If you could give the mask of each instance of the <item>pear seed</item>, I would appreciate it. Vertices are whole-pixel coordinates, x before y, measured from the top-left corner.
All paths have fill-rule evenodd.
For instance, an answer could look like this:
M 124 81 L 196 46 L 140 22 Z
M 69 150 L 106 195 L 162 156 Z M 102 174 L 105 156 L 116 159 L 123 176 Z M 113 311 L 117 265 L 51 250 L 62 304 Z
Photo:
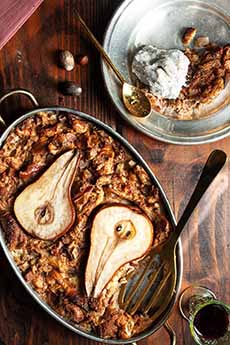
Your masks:
M 122 230 L 122 226 L 120 224 L 118 227 L 117 225 L 116 231 L 119 232 Z
M 122 222 L 118 224 L 115 228 L 118 237 L 123 240 L 128 240 L 133 238 L 136 234 L 136 230 L 132 222 L 133 221 L 127 220 L 123 220 Z

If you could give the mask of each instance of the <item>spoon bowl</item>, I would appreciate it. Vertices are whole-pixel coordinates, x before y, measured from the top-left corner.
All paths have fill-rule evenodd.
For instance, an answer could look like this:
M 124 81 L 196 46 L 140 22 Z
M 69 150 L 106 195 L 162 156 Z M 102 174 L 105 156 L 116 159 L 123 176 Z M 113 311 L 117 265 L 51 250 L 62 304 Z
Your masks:
M 151 105 L 149 100 L 145 94 L 142 90 L 132 85 L 125 82 L 122 87 L 122 95 L 123 101 L 125 106 L 131 114 L 137 117 L 142 117 L 140 118 L 147 117 L 151 112 Z

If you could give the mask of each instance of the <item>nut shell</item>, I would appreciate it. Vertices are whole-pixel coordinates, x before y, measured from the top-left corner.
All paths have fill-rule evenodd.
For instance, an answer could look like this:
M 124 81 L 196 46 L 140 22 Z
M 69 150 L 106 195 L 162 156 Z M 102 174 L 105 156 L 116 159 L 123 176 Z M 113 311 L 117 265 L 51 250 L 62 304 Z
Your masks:
M 70 71 L 74 69 L 75 65 L 74 57 L 72 53 L 70 51 L 66 50 L 62 51 L 61 50 L 59 58 L 60 66 L 66 70 L 66 71 Z
M 88 64 L 89 60 L 89 59 L 87 55 L 78 55 L 76 58 L 77 64 L 81 65 L 79 66 L 84 66 Z

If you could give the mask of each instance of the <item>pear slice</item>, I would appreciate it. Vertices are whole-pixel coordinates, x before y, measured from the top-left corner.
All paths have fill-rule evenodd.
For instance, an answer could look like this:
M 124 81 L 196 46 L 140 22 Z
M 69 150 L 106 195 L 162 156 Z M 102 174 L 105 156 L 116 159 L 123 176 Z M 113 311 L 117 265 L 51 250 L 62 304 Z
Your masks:
M 143 257 L 152 245 L 154 232 L 152 223 L 149 218 L 138 210 L 124 205 L 117 204 L 115 205 L 111 205 L 101 209 L 94 218 L 91 231 L 91 240 L 90 251 L 87 263 L 85 277 L 85 286 L 88 297 L 98 297 L 107 284 L 113 277 L 117 270 L 122 266 L 127 263 L 137 259 Z
M 71 187 L 76 173 L 79 160 L 79 154 L 73 150 L 71 150 L 61 155 L 35 182 L 27 186 L 16 199 L 14 205 L 14 211 L 17 219 L 21 226 L 29 233 L 41 239 L 46 240 L 56 239 L 69 230 L 69 228 L 73 225 L 75 218 L 75 210 L 71 198 Z

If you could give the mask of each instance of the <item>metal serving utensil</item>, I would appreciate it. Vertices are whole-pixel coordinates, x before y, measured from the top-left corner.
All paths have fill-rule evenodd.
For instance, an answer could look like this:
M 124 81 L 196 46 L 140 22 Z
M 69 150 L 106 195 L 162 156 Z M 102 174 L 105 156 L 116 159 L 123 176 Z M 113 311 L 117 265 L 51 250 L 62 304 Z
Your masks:
M 121 74 L 115 66 L 106 52 L 102 46 L 90 30 L 76 9 L 73 9 L 79 21 L 85 30 L 88 37 L 98 50 L 107 64 L 109 65 L 121 83 L 122 85 L 122 98 L 125 106 L 131 114 L 137 117 L 145 117 L 151 114 L 151 105 L 150 101 L 143 91 L 137 87 L 127 83 Z
M 177 274 L 176 263 L 176 256 L 175 249 L 180 235 L 191 215 L 204 193 L 225 164 L 227 157 L 223 151 L 215 150 L 210 154 L 194 191 L 175 229 L 171 234 L 168 240 L 153 249 L 149 256 L 149 260 L 141 273 L 137 276 L 137 272 L 133 273 L 127 278 L 127 282 L 122 288 L 119 297 L 119 303 L 122 308 L 131 314 L 134 314 L 138 311 L 149 316 L 154 321 L 166 310 L 175 292 L 175 287 Z M 154 265 L 152 272 L 149 274 L 150 268 Z M 133 284 L 129 283 L 133 280 Z

